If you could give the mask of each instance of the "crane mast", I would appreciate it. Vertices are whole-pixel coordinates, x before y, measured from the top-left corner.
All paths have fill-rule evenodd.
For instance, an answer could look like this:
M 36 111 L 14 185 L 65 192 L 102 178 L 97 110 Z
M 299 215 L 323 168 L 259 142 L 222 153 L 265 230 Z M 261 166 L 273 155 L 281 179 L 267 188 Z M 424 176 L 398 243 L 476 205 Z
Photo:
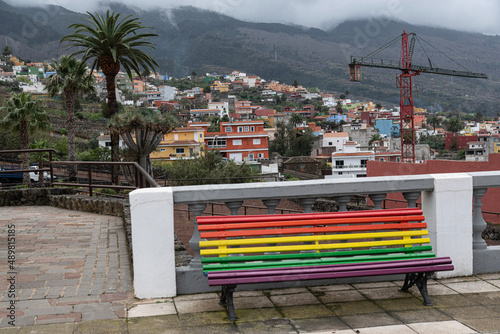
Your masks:
M 416 66 L 412 64 L 412 59 L 415 42 L 415 33 L 406 33 L 406 29 L 401 36 L 401 47 L 399 64 L 394 64 L 390 61 L 382 60 L 375 61 L 371 58 L 367 59 L 369 57 L 356 58 L 351 56 L 351 63 L 349 64 L 351 81 L 361 81 L 361 66 L 385 68 L 400 70 L 401 74 L 397 76 L 397 87 L 400 88 L 400 121 L 401 143 L 401 161 L 415 163 L 415 137 L 414 114 L 414 105 L 412 83 L 413 77 L 422 73 L 428 73 L 446 75 L 487 79 L 487 75 L 482 73 L 476 73 L 468 71 L 460 71 L 437 68 L 432 67 L 432 64 L 429 58 L 429 67 L 425 66 Z M 382 50 L 382 48 L 370 54 L 372 55 Z

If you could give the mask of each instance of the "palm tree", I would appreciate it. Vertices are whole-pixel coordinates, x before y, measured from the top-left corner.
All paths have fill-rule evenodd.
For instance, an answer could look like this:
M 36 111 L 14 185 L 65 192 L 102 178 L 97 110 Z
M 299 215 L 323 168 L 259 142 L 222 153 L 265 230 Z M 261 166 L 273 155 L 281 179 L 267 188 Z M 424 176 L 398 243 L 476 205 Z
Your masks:
M 428 124 L 433 127 L 434 133 L 435 135 L 436 127 L 437 127 L 441 125 L 441 119 L 435 115 L 429 117 L 427 121 Z
M 150 70 L 154 72 L 158 65 L 142 48 L 147 47 L 155 49 L 155 45 L 149 41 L 150 37 L 159 36 L 152 33 L 138 33 L 140 29 L 149 28 L 142 25 L 138 18 L 127 16 L 121 19 L 121 15 L 108 11 L 105 16 L 88 12 L 89 18 L 86 18 L 87 23 L 78 23 L 70 25 L 69 28 L 75 28 L 74 32 L 62 38 L 60 42 L 69 42 L 68 48 L 79 48 L 71 56 L 82 55 L 82 62 L 92 61 L 91 73 L 99 67 L 106 79 L 108 109 L 110 117 L 119 112 L 116 97 L 116 77 L 122 66 L 132 81 L 132 71 L 138 74 L 145 70 Z M 111 145 L 112 161 L 119 161 L 119 151 L 118 147 L 119 139 L 118 133 L 111 132 Z M 113 168 L 113 184 L 118 182 L 118 171 Z
M 369 146 L 372 147 L 372 144 L 375 142 L 382 141 L 383 139 L 381 135 L 379 134 L 373 134 L 370 139 L 368 143 Z
M 304 116 L 301 116 L 303 115 L 296 113 L 294 113 L 291 115 L 290 122 L 295 127 L 302 124 L 305 120 Z
M 58 62 L 56 61 L 51 65 L 57 73 L 50 76 L 49 81 L 46 87 L 49 94 L 52 97 L 62 92 L 65 98 L 66 120 L 66 124 L 68 143 L 68 161 L 76 161 L 75 136 L 75 117 L 74 113 L 75 107 L 75 98 L 78 93 L 88 93 L 95 92 L 93 85 L 92 76 L 88 75 L 86 68 L 82 62 L 73 57 L 62 56 Z M 68 170 L 70 181 L 76 177 L 76 169 L 74 165 L 70 165 Z
M 6 106 L 2 107 L 0 110 L 6 112 L 6 116 L 0 121 L 0 127 L 4 129 L 9 130 L 14 133 L 18 133 L 20 137 L 20 141 L 21 149 L 25 150 L 29 149 L 29 135 L 34 133 L 38 130 L 46 130 L 50 128 L 50 121 L 48 116 L 40 104 L 40 100 L 33 100 L 31 95 L 24 92 L 20 93 L 21 94 L 12 93 L 10 98 L 6 100 Z M 27 153 L 22 154 L 22 169 L 29 169 L 29 157 Z M 23 184 L 29 184 L 30 182 L 29 173 L 23 173 Z
M 169 113 L 163 114 L 149 109 L 141 109 L 137 111 L 117 114 L 110 120 L 110 126 L 112 133 L 120 134 L 132 153 L 136 156 L 136 162 L 147 172 L 152 176 L 152 167 L 150 157 L 151 152 L 156 149 L 164 134 L 171 132 L 176 127 L 177 119 Z

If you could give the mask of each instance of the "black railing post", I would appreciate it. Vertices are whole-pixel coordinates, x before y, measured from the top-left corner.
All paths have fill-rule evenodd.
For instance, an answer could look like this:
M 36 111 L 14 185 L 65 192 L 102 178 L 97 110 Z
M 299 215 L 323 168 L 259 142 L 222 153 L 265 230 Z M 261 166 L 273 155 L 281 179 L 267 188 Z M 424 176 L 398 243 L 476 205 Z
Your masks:
M 88 164 L 88 178 L 89 192 L 89 196 L 93 196 L 92 187 L 92 177 L 91 168 L 91 164 Z

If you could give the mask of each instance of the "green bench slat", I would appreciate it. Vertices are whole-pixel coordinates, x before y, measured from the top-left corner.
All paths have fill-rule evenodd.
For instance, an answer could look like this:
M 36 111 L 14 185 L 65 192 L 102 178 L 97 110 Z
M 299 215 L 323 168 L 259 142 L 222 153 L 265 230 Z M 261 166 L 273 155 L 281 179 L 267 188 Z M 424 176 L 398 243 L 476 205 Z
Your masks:
M 249 269 L 279 268 L 281 267 L 295 267 L 317 265 L 344 264 L 349 263 L 380 262 L 386 261 L 405 260 L 414 259 L 431 258 L 435 257 L 435 253 L 421 253 L 419 254 L 399 254 L 377 255 L 354 257 L 320 259 L 300 260 L 293 261 L 263 262 L 229 263 L 208 265 L 204 265 L 203 268 L 204 273 L 212 271 L 236 270 Z
M 215 263 L 234 262 L 259 261 L 264 259 L 267 260 L 281 260 L 305 258 L 314 258 L 335 257 L 382 254 L 395 253 L 408 253 L 429 251 L 433 250 L 431 245 L 425 245 L 423 246 L 402 247 L 394 248 L 366 249 L 364 250 L 351 250 L 330 252 L 310 253 L 297 253 L 258 255 L 236 256 L 228 256 L 220 257 L 216 256 L 206 257 L 202 257 L 201 262 L 204 263 Z

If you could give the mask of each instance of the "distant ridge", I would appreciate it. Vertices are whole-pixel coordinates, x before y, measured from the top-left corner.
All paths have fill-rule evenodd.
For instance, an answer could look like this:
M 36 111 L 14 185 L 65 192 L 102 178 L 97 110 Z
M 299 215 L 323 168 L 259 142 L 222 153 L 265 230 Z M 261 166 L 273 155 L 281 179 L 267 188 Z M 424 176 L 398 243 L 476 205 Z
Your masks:
M 415 105 L 430 108 L 474 112 L 480 110 L 496 116 L 497 106 L 500 101 L 500 36 L 489 36 L 446 29 L 410 25 L 404 22 L 387 20 L 379 21 L 356 20 L 344 22 L 328 31 L 312 28 L 272 23 L 259 23 L 245 22 L 217 13 L 190 7 L 146 11 L 116 3 L 109 5 L 111 9 L 122 14 L 138 16 L 144 25 L 151 26 L 159 36 L 154 41 L 158 48 L 150 53 L 160 65 L 160 72 L 176 77 L 189 75 L 194 69 L 197 73 L 214 72 L 222 73 L 238 70 L 257 75 L 267 80 L 282 80 L 290 84 L 295 80 L 307 87 L 316 87 L 339 94 L 349 89 L 352 98 L 377 100 L 390 107 L 399 103 L 399 92 L 395 85 L 396 71 L 369 68 L 363 69 L 363 81 L 358 83 L 348 82 L 349 55 L 366 55 L 398 36 L 405 30 L 416 33 L 429 43 L 472 71 L 489 74 L 490 80 L 454 78 L 432 75 L 421 75 L 415 79 Z M 68 25 L 80 21 L 84 15 L 70 11 L 58 6 L 15 8 L 0 0 L 0 48 L 4 47 L 6 41 L 17 56 L 27 59 L 50 60 L 63 54 L 58 40 L 68 32 Z M 457 69 L 447 57 L 430 48 L 427 52 L 437 67 Z M 415 48 L 414 63 L 427 65 L 427 59 L 418 44 Z M 398 61 L 399 56 L 398 43 L 382 56 Z M 374 24 L 378 24 L 378 29 L 373 29 Z

